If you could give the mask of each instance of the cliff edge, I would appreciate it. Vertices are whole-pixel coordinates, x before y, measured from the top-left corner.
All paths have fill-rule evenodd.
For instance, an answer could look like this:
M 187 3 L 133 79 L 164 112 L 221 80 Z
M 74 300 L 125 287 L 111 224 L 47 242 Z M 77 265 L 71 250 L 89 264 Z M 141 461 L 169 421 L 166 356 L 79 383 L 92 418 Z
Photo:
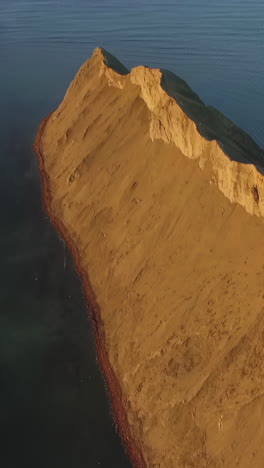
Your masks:
M 95 49 L 93 56 L 81 67 L 57 110 L 42 122 L 35 142 L 42 178 L 45 208 L 72 251 L 87 295 L 100 364 L 107 383 L 115 417 L 123 440 L 136 466 L 171 468 L 180 467 L 261 467 L 264 456 L 264 428 L 261 421 L 264 408 L 264 294 L 263 290 L 264 268 L 263 252 L 264 181 L 263 171 L 264 153 L 249 136 L 216 110 L 205 105 L 183 80 L 168 71 L 140 66 L 129 71 L 104 49 Z

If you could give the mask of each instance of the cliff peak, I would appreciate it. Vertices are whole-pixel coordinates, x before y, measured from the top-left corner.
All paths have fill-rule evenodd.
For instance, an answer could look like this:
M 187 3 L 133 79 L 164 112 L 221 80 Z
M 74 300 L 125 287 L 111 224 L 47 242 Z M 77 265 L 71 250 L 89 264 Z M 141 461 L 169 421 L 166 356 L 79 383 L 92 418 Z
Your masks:
M 90 67 L 93 67 L 93 72 L 99 77 L 103 74 L 106 78 L 109 86 L 123 89 L 129 82 L 140 88 L 140 96 L 144 101 L 150 111 L 149 132 L 152 141 L 159 139 L 168 144 L 174 144 L 185 156 L 197 160 L 201 168 L 208 167 L 210 174 L 210 183 L 214 183 L 232 203 L 238 203 L 245 208 L 247 213 L 264 216 L 264 199 L 263 176 L 264 152 L 245 131 L 239 128 L 229 119 L 217 110 L 210 106 L 206 106 L 196 93 L 189 86 L 183 79 L 168 70 L 138 66 L 129 71 L 121 62 L 103 48 L 96 48 L 91 59 L 82 66 L 72 85 L 76 89 L 83 91 L 85 87 L 85 81 L 80 82 L 80 77 L 90 73 Z

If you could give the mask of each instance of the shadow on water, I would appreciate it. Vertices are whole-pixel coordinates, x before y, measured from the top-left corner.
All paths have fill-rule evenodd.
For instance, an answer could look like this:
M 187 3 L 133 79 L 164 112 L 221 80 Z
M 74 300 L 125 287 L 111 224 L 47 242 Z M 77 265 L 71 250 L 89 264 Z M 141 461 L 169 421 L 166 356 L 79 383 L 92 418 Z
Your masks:
M 0 189 L 2 205 L 1 220 L 1 256 L 2 278 L 0 286 L 1 307 L 0 312 L 0 395 L 1 407 L 0 418 L 1 442 L 0 463 L 5 468 L 27 467 L 42 468 L 126 467 L 131 466 L 114 429 L 102 378 L 97 366 L 93 340 L 79 280 L 76 275 L 72 260 L 63 243 L 57 236 L 42 209 L 40 187 L 36 157 L 33 153 L 31 147 L 38 119 L 28 123 L 21 117 L 21 126 L 9 121 L 7 127 L 1 130 L 1 158 Z M 14 109 L 13 115 L 18 123 L 19 109 Z

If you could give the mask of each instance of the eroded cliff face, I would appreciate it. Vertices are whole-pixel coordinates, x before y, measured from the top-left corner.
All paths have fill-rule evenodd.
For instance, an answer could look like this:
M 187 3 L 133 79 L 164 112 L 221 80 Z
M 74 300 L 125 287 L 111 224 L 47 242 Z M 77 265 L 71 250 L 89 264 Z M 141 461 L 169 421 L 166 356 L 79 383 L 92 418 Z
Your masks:
M 264 406 L 264 270 L 263 225 L 264 203 L 263 175 L 246 158 L 246 143 L 249 148 L 249 159 L 260 165 L 263 153 L 252 140 L 216 111 L 201 109 L 201 122 L 197 117 L 203 104 L 184 82 L 159 70 L 137 67 L 129 73 L 119 62 L 102 49 L 96 49 L 92 58 L 83 65 L 70 86 L 62 103 L 49 119 L 41 136 L 41 147 L 51 195 L 51 212 L 62 222 L 78 250 L 82 268 L 88 275 L 100 310 L 109 358 L 122 390 L 122 399 L 135 445 L 143 452 L 148 467 L 262 467 L 264 456 L 264 428 L 262 421 Z

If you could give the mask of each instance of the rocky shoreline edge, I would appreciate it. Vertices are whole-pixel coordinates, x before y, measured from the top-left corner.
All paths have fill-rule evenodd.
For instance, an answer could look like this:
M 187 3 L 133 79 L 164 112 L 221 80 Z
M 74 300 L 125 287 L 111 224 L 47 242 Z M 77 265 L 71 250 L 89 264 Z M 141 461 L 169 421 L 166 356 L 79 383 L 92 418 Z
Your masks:
M 41 181 L 42 199 L 43 208 L 51 221 L 56 231 L 66 244 L 73 258 L 76 270 L 81 281 L 86 303 L 95 341 L 97 359 L 104 381 L 109 399 L 114 422 L 117 431 L 121 439 L 123 445 L 135 468 L 146 468 L 146 463 L 144 459 L 142 451 L 133 440 L 129 426 L 120 385 L 109 360 L 105 339 L 105 334 L 101 317 L 100 310 L 87 273 L 81 266 L 80 256 L 77 247 L 72 240 L 65 226 L 52 210 L 51 205 L 52 198 L 50 186 L 49 176 L 45 170 L 44 157 L 42 150 L 42 136 L 48 121 L 54 112 L 52 112 L 42 120 L 40 124 L 34 140 L 33 149 L 38 159 L 38 164 Z

